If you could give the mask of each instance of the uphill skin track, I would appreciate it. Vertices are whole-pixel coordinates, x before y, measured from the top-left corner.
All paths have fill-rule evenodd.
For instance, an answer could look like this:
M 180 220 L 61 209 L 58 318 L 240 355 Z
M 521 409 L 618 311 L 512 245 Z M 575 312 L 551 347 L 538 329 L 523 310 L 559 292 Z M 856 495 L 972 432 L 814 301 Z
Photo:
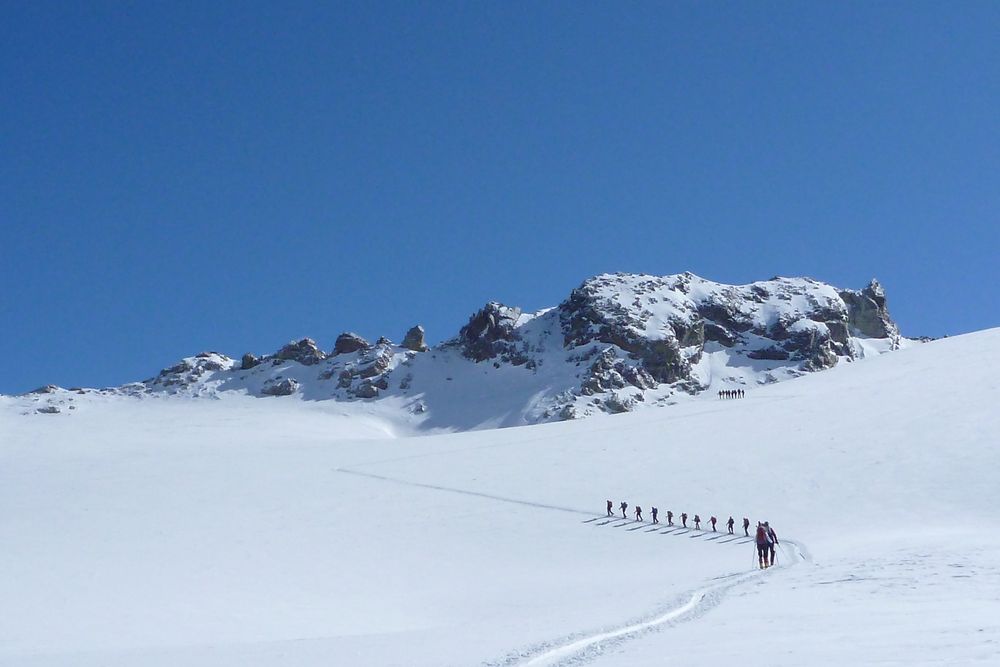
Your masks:
M 636 639 L 650 631 L 691 621 L 701 617 L 722 603 L 729 590 L 770 574 L 771 569 L 732 573 L 713 578 L 720 582 L 702 587 L 681 596 L 670 608 L 611 629 L 577 635 L 538 645 L 524 651 L 511 654 L 498 661 L 487 663 L 483 667 L 557 667 L 561 665 L 589 662 L 609 648 L 622 642 Z M 784 540 L 779 546 L 779 550 L 787 557 L 783 560 L 787 565 L 777 566 L 784 568 L 812 560 L 808 550 L 796 541 Z

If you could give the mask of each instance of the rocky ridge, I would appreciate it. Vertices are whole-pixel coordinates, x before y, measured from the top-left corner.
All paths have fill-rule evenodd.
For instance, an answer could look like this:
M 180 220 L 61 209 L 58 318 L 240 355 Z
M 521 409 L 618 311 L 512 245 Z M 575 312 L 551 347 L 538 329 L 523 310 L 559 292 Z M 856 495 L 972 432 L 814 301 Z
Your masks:
M 430 347 L 419 324 L 407 331 L 400 346 L 384 337 L 373 343 L 351 332 L 341 333 L 328 353 L 309 337 L 290 342 L 273 353 L 260 356 L 247 352 L 238 361 L 218 352 L 202 352 L 161 371 L 155 378 L 100 392 L 128 396 L 222 396 L 232 391 L 268 398 L 295 396 L 311 400 L 367 401 L 392 400 L 392 405 L 419 420 L 441 421 L 434 425 L 473 428 L 500 411 L 500 396 L 515 409 L 500 425 L 567 419 L 602 412 L 624 412 L 641 406 L 667 403 L 703 391 L 773 382 L 897 348 L 904 342 L 887 309 L 885 292 L 876 280 L 861 290 L 842 290 L 808 278 L 775 278 L 746 285 L 723 285 L 688 273 L 667 276 L 602 274 L 584 281 L 557 307 L 527 314 L 514 307 L 492 301 L 471 315 L 456 337 Z M 39 411 L 53 412 L 67 406 L 67 391 L 48 385 L 33 393 Z M 482 397 L 473 404 L 467 398 L 470 392 Z

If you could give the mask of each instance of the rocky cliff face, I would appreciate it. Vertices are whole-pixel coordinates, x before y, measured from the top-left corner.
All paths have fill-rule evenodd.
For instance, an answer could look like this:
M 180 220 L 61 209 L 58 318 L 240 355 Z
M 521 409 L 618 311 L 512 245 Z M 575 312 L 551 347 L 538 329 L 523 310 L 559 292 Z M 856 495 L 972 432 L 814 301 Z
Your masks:
M 164 370 L 156 378 L 106 391 L 126 395 L 180 395 L 221 397 L 230 391 L 266 397 L 296 396 L 310 400 L 381 401 L 431 425 L 453 428 L 473 428 L 482 423 L 505 425 L 581 417 L 598 412 L 620 412 L 669 402 L 704 391 L 774 382 L 897 348 L 902 340 L 888 312 L 883 288 L 874 280 L 862 290 L 838 289 L 807 278 L 775 278 L 746 285 L 723 285 L 688 273 L 668 276 L 605 274 L 586 280 L 556 307 L 531 314 L 493 301 L 472 315 L 456 337 L 428 348 L 422 326 L 409 329 L 400 346 L 383 337 L 373 344 L 350 332 L 339 335 L 329 355 L 309 337 L 291 342 L 270 355 L 246 354 L 238 361 L 216 352 L 202 353 Z M 58 406 L 60 389 L 48 387 L 34 399 Z

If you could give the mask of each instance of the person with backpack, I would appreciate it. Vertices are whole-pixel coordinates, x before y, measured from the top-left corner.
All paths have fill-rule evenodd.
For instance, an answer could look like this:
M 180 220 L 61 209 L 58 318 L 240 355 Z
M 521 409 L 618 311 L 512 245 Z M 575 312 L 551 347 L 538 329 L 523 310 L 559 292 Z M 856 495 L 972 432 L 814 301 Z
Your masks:
M 715 516 L 711 516 L 710 518 L 710 522 L 712 527 L 712 532 L 716 532 L 716 524 L 717 520 Z
M 764 521 L 764 526 L 768 534 L 770 562 L 773 565 L 775 561 L 775 546 L 779 543 L 775 531 L 769 525 L 768 521 Z
M 655 524 L 659 523 L 657 518 L 658 514 L 658 508 L 654 507 L 651 508 L 652 523 Z
M 640 522 L 643 521 L 642 516 L 642 512 L 641 507 L 637 505 L 635 508 L 635 512 L 636 520 Z
M 620 511 L 621 509 L 623 519 L 627 518 L 626 512 L 628 507 L 628 503 L 624 501 L 620 503 Z
M 607 500 L 607 516 L 610 517 L 613 515 L 613 504 L 612 500 Z
M 759 562 L 760 569 L 764 569 L 770 566 L 770 560 L 771 546 L 769 539 L 767 528 L 759 521 L 756 530 L 755 539 Z
M 686 513 L 682 512 L 681 516 L 683 528 L 687 528 L 686 522 L 687 522 L 688 515 Z
M 728 531 L 730 535 L 734 534 L 734 520 L 732 516 L 730 516 L 727 523 Z
M 700 517 L 697 513 L 694 517 L 695 527 L 696 530 L 701 530 L 700 523 L 701 522 Z
M 749 533 L 748 531 L 750 524 L 750 520 L 744 516 L 743 521 L 743 527 L 745 532 L 745 536 L 749 537 Z
M 668 510 L 667 514 L 668 526 L 672 526 L 674 525 L 673 520 L 674 515 L 672 511 Z

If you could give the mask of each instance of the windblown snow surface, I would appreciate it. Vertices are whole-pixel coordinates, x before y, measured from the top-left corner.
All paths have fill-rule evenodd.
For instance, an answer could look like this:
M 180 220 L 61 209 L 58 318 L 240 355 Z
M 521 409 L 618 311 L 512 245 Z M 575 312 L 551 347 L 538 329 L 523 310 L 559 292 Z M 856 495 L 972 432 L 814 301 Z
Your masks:
M 0 401 L 0 664 L 29 667 L 398 665 L 410 667 L 464 665 L 927 665 L 1000 664 L 1000 456 L 999 448 L 1000 329 L 920 345 L 749 392 L 744 400 L 722 401 L 708 395 L 664 409 L 519 428 L 405 438 L 377 415 L 340 416 L 329 403 L 244 397 L 225 401 L 138 401 L 114 397 L 74 415 L 21 415 L 12 398 Z M 777 567 L 761 572 L 753 566 L 752 546 L 742 539 L 601 518 L 608 499 L 681 513 L 770 520 L 783 540 Z

